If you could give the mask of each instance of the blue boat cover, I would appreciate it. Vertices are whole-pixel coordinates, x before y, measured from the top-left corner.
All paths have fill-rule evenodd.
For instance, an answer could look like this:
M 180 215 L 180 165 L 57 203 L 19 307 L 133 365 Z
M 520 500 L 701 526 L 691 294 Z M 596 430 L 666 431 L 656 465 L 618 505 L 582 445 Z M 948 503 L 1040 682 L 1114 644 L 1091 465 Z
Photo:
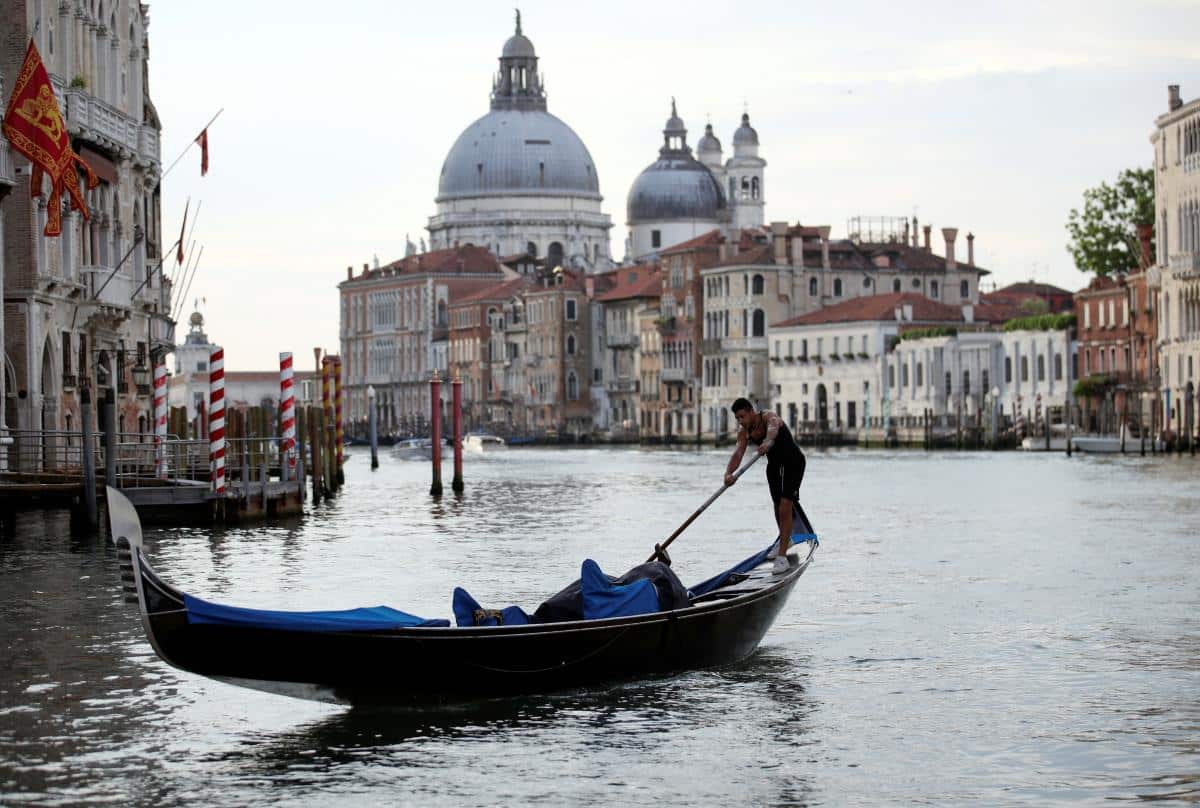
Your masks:
M 320 611 L 306 612 L 274 611 L 228 606 L 209 602 L 184 593 L 184 598 L 189 624 L 207 624 L 310 632 L 382 630 L 411 627 L 449 627 L 449 621 L 442 619 L 426 619 L 384 606 L 368 607 L 337 611 Z
M 457 627 L 509 625 L 524 625 L 530 622 L 529 617 L 520 607 L 513 605 L 500 610 L 483 609 L 479 603 L 461 587 L 456 587 L 453 592 L 452 607 Z
M 658 592 L 652 581 L 642 578 L 625 585 L 613 583 L 601 570 L 594 560 L 588 559 L 583 562 L 581 570 L 581 582 L 584 619 L 597 619 L 610 617 L 631 616 L 660 611 Z

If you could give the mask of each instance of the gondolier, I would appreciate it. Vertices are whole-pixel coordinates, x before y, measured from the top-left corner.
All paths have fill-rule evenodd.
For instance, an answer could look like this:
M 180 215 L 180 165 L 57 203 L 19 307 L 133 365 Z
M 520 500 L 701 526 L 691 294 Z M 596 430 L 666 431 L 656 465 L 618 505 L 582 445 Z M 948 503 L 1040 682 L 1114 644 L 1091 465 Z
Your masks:
M 769 410 L 758 412 L 747 398 L 739 398 L 733 402 L 731 408 L 740 427 L 737 436 L 737 444 L 728 464 L 725 476 L 726 487 L 737 481 L 733 473 L 738 469 L 749 442 L 755 443 L 759 455 L 766 454 L 768 462 L 766 474 L 779 532 L 779 541 L 771 554 L 775 559 L 774 572 L 781 573 L 788 569 L 787 553 L 793 531 L 793 510 L 798 507 L 798 493 L 805 469 L 806 461 L 787 426 L 777 414 Z

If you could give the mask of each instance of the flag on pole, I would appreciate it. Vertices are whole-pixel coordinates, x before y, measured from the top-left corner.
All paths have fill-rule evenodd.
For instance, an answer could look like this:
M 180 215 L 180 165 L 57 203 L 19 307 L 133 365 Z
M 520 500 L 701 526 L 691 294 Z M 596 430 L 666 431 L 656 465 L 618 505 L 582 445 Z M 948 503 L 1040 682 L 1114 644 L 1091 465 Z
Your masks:
M 201 147 L 201 177 L 206 176 L 208 170 L 209 160 L 208 142 L 207 127 L 196 137 L 195 142 Z
M 184 242 L 186 227 L 188 211 L 190 204 L 190 198 L 185 204 L 185 211 L 181 228 L 179 239 L 177 246 L 176 257 L 177 265 L 183 264 L 184 258 Z
M 50 178 L 51 190 L 47 206 L 47 222 L 43 231 L 46 236 L 61 236 L 62 195 L 64 191 L 70 196 L 72 210 L 80 210 L 84 220 L 89 219 L 89 211 L 79 189 L 78 166 L 84 170 L 88 189 L 94 188 L 100 183 L 92 170 L 71 148 L 66 126 L 47 73 L 32 39 L 28 45 L 24 61 L 16 78 L 0 129 L 14 149 L 31 161 L 31 196 L 41 197 L 43 174 Z

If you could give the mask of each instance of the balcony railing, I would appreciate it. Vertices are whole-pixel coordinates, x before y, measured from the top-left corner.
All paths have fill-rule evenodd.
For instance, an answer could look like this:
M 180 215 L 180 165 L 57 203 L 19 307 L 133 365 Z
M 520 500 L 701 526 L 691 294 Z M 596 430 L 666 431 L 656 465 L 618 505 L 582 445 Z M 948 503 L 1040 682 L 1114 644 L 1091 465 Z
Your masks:
M 68 87 L 65 92 L 68 125 L 86 138 L 102 144 L 114 144 L 137 154 L 146 161 L 156 163 L 160 162 L 160 154 L 158 133 L 152 128 L 80 89 Z
M 1173 273 L 1189 276 L 1200 273 L 1200 252 L 1186 252 L 1170 256 L 1169 262 L 1169 269 Z
M 133 278 L 120 271 L 113 273 L 112 267 L 98 266 L 83 266 L 80 272 L 85 286 L 86 302 L 125 309 L 131 309 L 131 298 L 135 286 Z
M 12 152 L 8 143 L 3 137 L 0 137 L 0 183 L 10 185 L 14 185 L 16 180 L 15 173 L 15 167 Z
M 632 348 L 637 346 L 640 341 L 637 333 L 620 333 L 618 334 L 608 334 L 606 337 L 606 343 L 609 348 L 619 349 L 622 348 Z
M 622 378 L 610 380 L 606 383 L 606 388 L 609 393 L 634 393 L 638 392 L 639 386 L 639 381 L 635 379 Z
M 692 375 L 690 369 L 684 368 L 663 368 L 660 372 L 662 382 L 684 382 L 689 380 Z

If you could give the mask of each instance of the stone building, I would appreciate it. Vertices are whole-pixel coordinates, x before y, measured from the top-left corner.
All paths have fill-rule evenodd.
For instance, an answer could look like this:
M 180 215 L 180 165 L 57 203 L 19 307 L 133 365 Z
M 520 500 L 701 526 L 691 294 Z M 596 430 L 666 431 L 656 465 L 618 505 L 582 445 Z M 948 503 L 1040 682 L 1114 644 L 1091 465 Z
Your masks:
M 546 94 L 533 44 L 522 32 L 519 12 L 515 33 L 504 44 L 492 88 L 489 112 L 466 128 L 452 146 L 443 164 L 436 201 L 437 211 L 427 224 L 433 251 L 468 244 L 482 245 L 498 256 L 526 253 L 545 257 L 549 269 L 559 265 L 595 270 L 610 267 L 609 234 L 612 219 L 602 211 L 597 168 L 584 142 L 566 123 L 548 112 Z
M 148 92 L 146 5 L 123 0 L 103 5 L 3 0 L 0 4 L 0 29 L 9 34 L 0 45 L 0 75 L 4 76 L 6 100 L 31 36 L 40 52 L 65 120 L 72 147 L 99 177 L 100 186 L 85 193 L 91 219 L 64 208 L 61 237 L 45 238 L 47 194 L 35 199 L 29 193 L 29 166 L 25 159 L 0 147 L 0 177 L 9 172 L 17 187 L 0 195 L 0 231 L 5 299 L 3 337 L 6 360 L 3 375 L 6 427 L 20 431 L 16 443 L 37 441 L 28 430 L 80 430 L 79 397 L 81 386 L 90 385 L 97 400 L 112 395 L 116 404 L 118 430 L 131 433 L 151 431 L 151 362 L 173 348 L 173 323 L 170 318 L 170 285 L 156 269 L 163 251 L 160 216 L 160 125 Z M 71 461 L 48 446 L 41 452 L 18 446 L 24 459 L 40 455 L 48 465 Z
M 609 407 L 609 437 L 615 440 L 635 440 L 640 434 L 642 400 L 640 390 L 641 314 L 647 309 L 657 309 L 662 290 L 661 275 L 657 264 L 636 264 L 617 269 L 610 275 L 611 288 L 596 294 L 596 301 L 603 307 L 605 327 L 604 377 Z
M 1158 325 L 1158 363 L 1161 413 L 1159 421 L 1174 435 L 1193 436 L 1197 425 L 1196 410 L 1200 369 L 1200 97 L 1184 103 L 1177 84 L 1168 86 L 1168 110 L 1155 120 L 1155 129 L 1150 139 L 1154 152 L 1157 260 L 1150 272 L 1149 286 L 1160 290 L 1161 305 L 1157 307 Z
M 719 262 L 721 238 L 720 231 L 714 230 L 701 236 L 662 251 L 660 258 L 663 282 L 658 326 L 662 335 L 661 380 L 661 408 L 664 414 L 661 435 L 664 439 L 695 437 L 699 435 L 701 390 L 703 381 L 701 347 L 704 321 L 702 271 Z
M 591 361 L 588 349 L 590 338 L 590 301 L 583 271 L 568 270 L 543 272 L 524 292 L 526 327 L 525 373 L 529 391 L 527 422 L 534 433 L 550 437 L 581 439 L 591 435 L 593 424 L 590 388 Z
M 444 368 L 437 357 L 447 355 L 449 363 L 465 361 L 447 341 L 450 323 L 449 308 L 457 300 L 515 276 L 484 248 L 469 245 L 409 256 L 373 270 L 365 265 L 358 276 L 348 267 L 346 279 L 338 285 L 340 300 L 340 350 L 346 387 L 345 414 L 348 424 L 366 423 L 368 388 L 373 385 L 380 433 L 406 434 L 423 429 L 431 414 L 428 382 L 435 367 Z
M 703 433 L 713 437 L 729 430 L 728 401 L 743 395 L 764 405 L 768 398 L 767 325 L 791 319 L 858 297 L 906 293 L 948 305 L 976 304 L 979 300 L 979 279 L 988 272 L 974 263 L 974 235 L 968 235 L 967 263 L 956 261 L 957 228 L 943 228 L 946 256 L 936 256 L 930 243 L 930 226 L 924 228 L 924 246 L 917 246 L 915 218 L 911 244 L 905 219 L 868 220 L 851 220 L 848 239 L 831 240 L 829 226 L 813 227 L 774 222 L 767 229 L 743 230 L 737 240 L 726 240 L 718 263 L 703 270 L 704 356 Z

